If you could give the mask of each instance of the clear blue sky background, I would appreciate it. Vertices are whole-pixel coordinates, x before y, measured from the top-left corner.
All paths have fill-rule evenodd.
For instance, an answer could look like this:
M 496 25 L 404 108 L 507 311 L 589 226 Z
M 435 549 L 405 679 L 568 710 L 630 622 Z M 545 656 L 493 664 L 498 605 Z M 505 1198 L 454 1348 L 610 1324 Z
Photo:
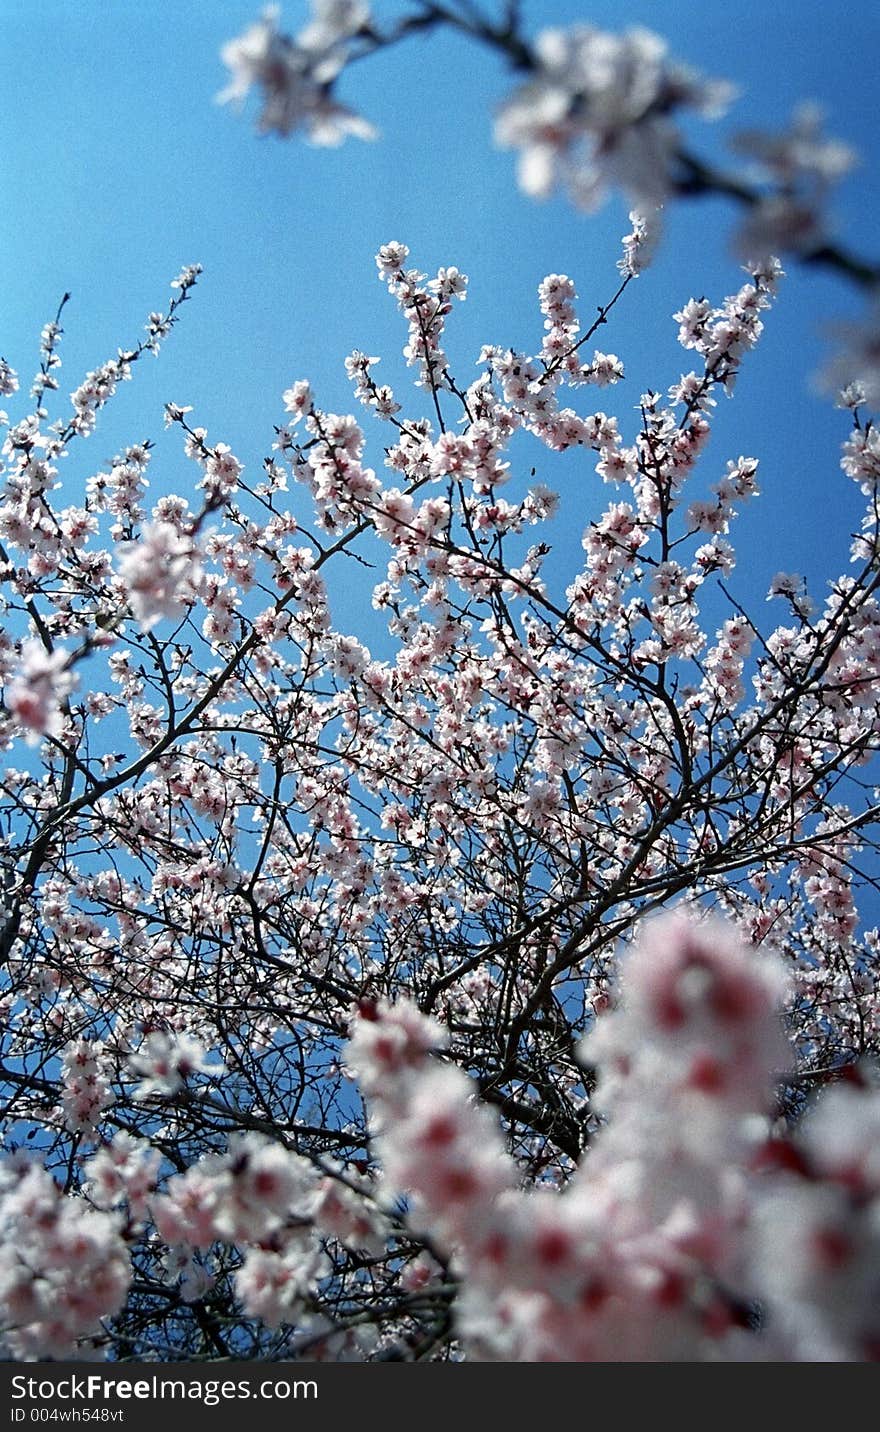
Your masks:
M 516 191 L 514 155 L 493 148 L 490 113 L 515 81 L 495 57 L 455 37 L 437 34 L 361 64 L 343 77 L 340 93 L 383 131 L 377 145 L 350 140 L 337 151 L 255 134 L 253 107 L 244 117 L 213 102 L 226 80 L 219 49 L 259 14 L 260 0 L 0 0 L 4 38 L 0 154 L 5 210 L 0 252 L 0 350 L 28 382 L 35 365 L 39 330 L 66 288 L 74 295 L 66 314 L 62 390 L 66 396 L 86 371 L 138 336 L 148 311 L 168 305 L 168 283 L 183 263 L 202 262 L 205 274 L 161 358 L 142 363 L 67 472 L 65 501 L 77 501 L 83 480 L 126 442 L 149 436 L 160 439 L 152 474 L 154 492 L 191 486 L 193 474 L 174 435 L 162 440 L 162 403 L 191 403 L 213 441 L 227 440 L 254 475 L 281 415 L 280 393 L 297 377 L 309 376 L 324 407 L 353 406 L 341 361 L 354 346 L 384 357 L 381 373 L 409 401 L 400 353 L 406 332 L 374 272 L 374 250 L 390 237 L 407 241 L 420 268 L 453 262 L 471 276 L 470 297 L 454 314 L 447 346 L 457 376 L 470 382 L 479 345 L 487 341 L 535 349 L 542 329 L 534 289 L 545 272 L 566 271 L 577 280 L 584 314 L 611 295 L 627 207 L 618 195 L 597 217 L 577 216 L 561 197 L 539 206 Z M 720 127 L 696 121 L 688 131 L 696 148 L 720 155 L 723 136 L 744 125 L 782 126 L 799 99 L 824 103 L 830 131 L 858 147 L 863 164 L 841 189 L 836 208 L 840 232 L 853 247 L 877 256 L 880 195 L 876 66 L 880 17 L 871 7 L 837 0 L 741 0 L 737 6 L 696 0 L 535 0 L 522 6 L 530 29 L 583 19 L 608 28 L 644 23 L 667 37 L 675 56 L 740 84 L 742 96 Z M 723 407 L 704 471 L 713 479 L 742 451 L 761 457 L 763 497 L 738 523 L 735 535 L 747 565 L 737 585 L 762 597 L 776 569 L 807 571 L 820 595 L 824 580 L 847 566 L 848 535 L 859 517 L 859 494 L 837 468 L 837 446 L 848 421 L 808 385 L 827 348 L 822 331 L 831 319 L 860 312 L 861 297 L 841 279 L 791 271 L 762 347 L 748 360 L 736 399 Z M 659 261 L 632 289 L 601 342 L 627 362 L 628 385 L 578 402 L 619 413 L 627 430 L 639 392 L 671 383 L 690 361 L 677 344 L 670 314 L 692 293 L 719 299 L 741 280 L 724 238 L 735 216 L 727 204 L 713 201 L 674 207 Z M 607 497 L 586 455 L 557 471 L 535 444 L 537 474 L 580 494 L 556 534 L 574 555 L 582 526 Z M 337 626 L 357 625 L 356 604 L 335 587 Z M 296 31 L 306 15 L 303 0 L 287 0 L 282 21 Z M 372 426 L 373 463 L 381 467 L 384 430 Z

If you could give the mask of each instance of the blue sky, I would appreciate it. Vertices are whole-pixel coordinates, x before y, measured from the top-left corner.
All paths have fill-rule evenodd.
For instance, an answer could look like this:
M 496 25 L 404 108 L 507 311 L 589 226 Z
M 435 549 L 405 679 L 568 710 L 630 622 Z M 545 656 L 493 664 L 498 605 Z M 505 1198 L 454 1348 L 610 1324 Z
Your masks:
M 381 241 L 403 239 L 422 269 L 453 262 L 471 276 L 470 297 L 452 316 L 447 347 L 457 376 L 470 382 L 477 352 L 484 341 L 535 349 L 541 330 L 534 289 L 547 271 L 568 272 L 577 281 L 584 315 L 613 292 L 627 205 L 617 196 L 595 217 L 578 216 L 561 197 L 538 205 L 516 191 L 514 155 L 493 148 L 490 113 L 515 81 L 494 57 L 453 37 L 435 35 L 361 64 L 343 77 L 339 93 L 383 131 L 377 145 L 350 140 L 337 151 L 255 134 L 253 108 L 243 116 L 214 102 L 226 79 L 219 48 L 256 18 L 261 0 L 164 0 L 143 6 L 120 0 L 4 0 L 0 152 L 7 212 L 0 247 L 0 350 L 28 382 L 35 364 L 39 330 L 69 288 L 61 380 L 66 395 L 86 371 L 138 336 L 148 311 L 168 305 L 168 283 L 183 263 L 201 262 L 206 272 L 160 358 L 142 363 L 66 473 L 65 501 L 77 501 L 85 478 L 129 440 L 159 438 L 152 474 L 154 493 L 193 482 L 176 437 L 162 438 L 162 405 L 169 400 L 191 405 L 213 441 L 227 441 L 254 474 L 282 415 L 280 394 L 296 377 L 310 377 L 323 407 L 347 410 L 353 405 L 341 363 L 354 346 L 384 357 L 379 373 L 409 405 L 401 353 L 405 328 L 375 274 L 373 255 Z M 783 126 L 798 99 L 816 99 L 828 109 L 828 129 L 861 150 L 862 166 L 842 185 L 835 209 L 841 233 L 856 250 L 879 251 L 880 153 L 873 60 L 880 37 L 880 17 L 851 4 L 745 0 L 739 4 L 593 0 L 525 0 L 528 29 L 582 19 L 611 29 L 642 23 L 665 35 L 675 56 L 739 84 L 742 95 L 721 127 L 695 121 L 688 131 L 695 148 L 721 155 L 722 137 L 740 126 Z M 848 534 L 859 519 L 859 495 L 837 468 L 837 447 L 847 420 L 809 386 L 826 348 L 825 325 L 860 310 L 860 296 L 844 281 L 792 265 L 762 346 L 747 361 L 735 401 L 723 406 L 706 463 L 707 481 L 741 452 L 761 457 L 763 497 L 739 521 L 735 535 L 745 562 L 737 589 L 761 595 L 776 569 L 808 571 L 817 587 L 847 564 Z M 673 382 L 690 361 L 677 344 L 670 315 L 691 294 L 721 299 L 741 278 L 724 239 L 734 217 L 728 205 L 713 201 L 674 208 L 658 263 L 632 288 L 600 343 L 625 359 L 627 386 L 582 401 L 619 413 L 626 432 L 639 392 Z M 585 458 L 558 477 L 537 445 L 530 459 L 554 485 L 583 485 L 583 499 L 558 534 L 575 548 L 583 524 L 607 497 Z M 286 28 L 299 29 L 307 6 L 290 0 L 281 12 Z M 337 592 L 337 624 L 352 624 L 356 607 Z M 372 429 L 373 462 L 380 467 L 383 430 Z

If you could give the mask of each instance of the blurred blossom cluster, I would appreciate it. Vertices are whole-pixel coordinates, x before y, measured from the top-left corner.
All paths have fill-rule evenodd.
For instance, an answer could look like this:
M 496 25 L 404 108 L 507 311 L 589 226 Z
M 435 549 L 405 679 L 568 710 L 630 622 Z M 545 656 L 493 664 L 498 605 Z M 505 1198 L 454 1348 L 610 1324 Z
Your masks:
M 311 142 L 318 145 L 338 145 L 348 134 L 364 139 L 376 137 L 372 125 L 333 99 L 332 85 L 348 59 L 348 40 L 369 23 L 369 6 L 362 0 L 312 0 L 313 20 L 292 40 L 278 29 L 279 7 L 267 7 L 261 18 L 243 34 L 223 47 L 222 58 L 231 73 L 230 83 L 218 98 L 223 102 L 242 103 L 255 86 L 261 91 L 262 105 L 259 122 L 260 130 L 286 136 L 303 129 Z
M 348 1055 L 366 1090 L 387 1183 L 412 1197 L 408 1219 L 444 1247 L 462 1287 L 456 1306 L 459 1330 L 469 1356 L 497 1361 L 857 1361 L 875 1358 L 880 1321 L 880 1090 L 849 1086 L 822 1095 L 797 1134 L 770 1128 L 774 1083 L 789 1056 L 779 1014 L 785 981 L 782 965 L 743 946 L 730 930 L 715 922 L 696 923 L 674 916 L 648 924 L 625 963 L 613 1010 L 599 1017 L 580 1054 L 599 1068 L 602 1124 L 567 1187 L 522 1189 L 494 1118 L 477 1100 L 474 1085 L 457 1067 L 435 1056 L 449 1043 L 445 1031 L 405 1003 L 365 1006 L 356 1021 Z

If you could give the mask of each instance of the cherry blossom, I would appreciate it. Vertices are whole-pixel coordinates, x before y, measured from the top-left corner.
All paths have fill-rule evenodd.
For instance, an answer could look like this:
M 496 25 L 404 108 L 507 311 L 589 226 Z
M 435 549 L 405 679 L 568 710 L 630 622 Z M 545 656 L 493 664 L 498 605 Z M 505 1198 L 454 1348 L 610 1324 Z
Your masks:
M 4 700 L 8 712 L 31 744 L 36 744 L 43 735 L 59 735 L 64 726 L 63 703 L 76 684 L 76 676 L 70 669 L 70 653 L 62 648 L 48 649 L 37 639 L 28 639 L 22 644 L 19 668 L 5 691 Z
M 218 1066 L 206 1058 L 206 1052 L 200 1042 L 184 1034 L 172 1037 L 160 1030 L 148 1035 L 128 1063 L 129 1074 L 141 1077 L 141 1081 L 135 1091 L 134 1098 L 143 1099 L 156 1095 L 164 1097 L 174 1094 L 182 1089 L 191 1075 L 204 1073 L 216 1075 Z
M 231 72 L 230 84 L 218 97 L 221 102 L 242 102 L 255 85 L 261 88 L 264 101 L 259 123 L 261 131 L 274 131 L 284 136 L 304 127 L 311 142 L 320 145 L 336 145 L 350 133 L 365 140 L 375 137 L 373 126 L 331 98 L 330 87 L 347 60 L 347 39 L 365 26 L 369 17 L 369 7 L 360 0 L 313 0 L 313 21 L 292 41 L 277 29 L 279 10 L 277 6 L 267 7 L 259 21 L 223 47 L 222 60 Z
M 93 1211 L 64 1196 L 52 1178 L 39 1165 L 20 1162 L 3 1166 L 0 1199 L 0 1224 L 3 1230 L 3 1251 L 0 1255 L 0 1294 L 7 1352 L 17 1360 L 69 1356 L 87 1337 L 100 1335 L 99 1319 L 117 1312 L 123 1303 L 132 1275 L 118 1220 L 111 1214 Z
M 561 178 L 577 204 L 589 210 L 601 202 L 607 184 L 620 184 L 639 204 L 660 204 L 672 187 L 677 134 L 669 116 L 678 108 L 693 107 L 710 115 L 721 111 L 732 93 L 731 87 L 707 81 L 667 58 L 665 41 L 650 31 L 635 28 L 619 36 L 582 25 L 569 31 L 546 30 L 535 41 L 536 73 L 502 107 L 495 124 L 498 143 L 521 149 L 519 181 L 527 193 L 543 198 Z
M 147 630 L 164 618 L 177 618 L 194 599 L 201 573 L 199 557 L 191 538 L 180 532 L 174 523 L 158 522 L 144 526 L 139 539 L 122 545 L 119 553 L 118 572 L 134 615 Z

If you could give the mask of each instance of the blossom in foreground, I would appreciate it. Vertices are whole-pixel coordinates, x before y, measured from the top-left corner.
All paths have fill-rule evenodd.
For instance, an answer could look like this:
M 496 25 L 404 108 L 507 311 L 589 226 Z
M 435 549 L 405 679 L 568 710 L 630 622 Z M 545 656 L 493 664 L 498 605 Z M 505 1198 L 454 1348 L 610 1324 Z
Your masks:
M 821 375 L 823 386 L 835 393 L 848 388 L 853 389 L 858 404 L 867 404 L 872 407 L 880 406 L 880 301 L 875 298 L 870 304 L 861 319 L 848 322 L 839 322 L 831 326 L 831 332 L 840 345 L 838 351 L 827 364 Z
M 34 639 L 27 639 L 22 644 L 20 666 L 4 692 L 5 705 L 15 722 L 23 731 L 28 742 L 35 745 L 45 735 L 58 736 L 63 728 L 63 703 L 76 684 L 76 675 L 69 669 L 70 653 L 60 648 L 48 651 L 42 642 Z
M 145 630 L 149 630 L 164 618 L 176 618 L 182 615 L 195 598 L 201 575 L 200 557 L 192 539 L 170 522 L 155 522 L 144 527 L 139 540 L 121 544 L 119 551 L 118 572 L 133 613 Z
M 259 130 L 287 136 L 301 128 L 314 145 L 338 145 L 348 134 L 364 139 L 375 138 L 375 130 L 368 122 L 332 98 L 331 86 L 347 59 L 347 40 L 365 25 L 369 15 L 368 7 L 359 0 L 313 0 L 313 21 L 293 40 L 278 30 L 278 6 L 268 7 L 257 22 L 222 48 L 221 58 L 231 73 L 230 83 L 217 98 L 222 102 L 243 102 L 253 87 L 261 89 L 263 105 L 259 121 Z
M 209 1059 L 202 1043 L 186 1034 L 168 1034 L 161 1030 L 149 1034 L 129 1061 L 129 1071 L 141 1079 L 134 1096 L 141 1099 L 156 1095 L 167 1098 L 181 1090 L 193 1074 L 216 1075 L 222 1071 L 222 1065 Z
M 725 924 L 674 917 L 649 923 L 626 961 L 617 1003 L 584 1041 L 583 1056 L 598 1065 L 604 1124 L 563 1193 L 541 1186 L 523 1192 L 494 1119 L 463 1072 L 429 1052 L 443 1046 L 443 1032 L 406 1003 L 368 1005 L 355 1021 L 349 1056 L 369 1096 L 375 1144 L 392 1189 L 410 1196 L 410 1223 L 446 1250 L 463 1287 L 455 1311 L 469 1356 L 501 1361 L 746 1360 L 768 1357 L 858 1360 L 875 1355 L 879 1328 L 876 1294 L 880 1281 L 880 1092 L 849 1090 L 828 1094 L 799 1136 L 769 1138 L 774 1084 L 790 1055 L 779 1012 L 787 981 L 772 956 L 750 949 Z
M 36 1163 L 9 1161 L 0 1168 L 0 1312 L 5 1329 L 2 1355 L 24 1360 L 70 1357 L 81 1339 L 100 1334 L 100 1319 L 115 1314 L 123 1304 L 132 1277 L 128 1253 L 120 1234 L 122 1221 L 114 1214 L 87 1209 L 81 1201 L 67 1198 L 48 1173 Z
M 561 182 L 579 208 L 597 209 L 609 187 L 620 185 L 640 206 L 661 204 L 671 188 L 679 134 L 671 116 L 689 107 L 711 116 L 722 111 L 733 92 L 729 85 L 705 80 L 693 71 L 669 59 L 664 39 L 641 27 L 619 35 L 580 25 L 570 30 L 545 30 L 536 39 L 537 72 L 502 105 L 496 121 L 496 139 L 502 147 L 520 149 L 519 182 L 527 194 L 544 198 Z
M 773 185 L 771 189 L 757 196 L 740 226 L 735 239 L 737 249 L 750 263 L 778 251 L 809 253 L 828 240 L 826 210 L 829 189 L 850 171 L 856 162 L 856 152 L 843 142 L 822 135 L 822 112 L 816 105 L 804 104 L 796 108 L 788 131 L 766 132 L 754 129 L 740 132 L 732 141 L 734 149 L 754 162 Z

